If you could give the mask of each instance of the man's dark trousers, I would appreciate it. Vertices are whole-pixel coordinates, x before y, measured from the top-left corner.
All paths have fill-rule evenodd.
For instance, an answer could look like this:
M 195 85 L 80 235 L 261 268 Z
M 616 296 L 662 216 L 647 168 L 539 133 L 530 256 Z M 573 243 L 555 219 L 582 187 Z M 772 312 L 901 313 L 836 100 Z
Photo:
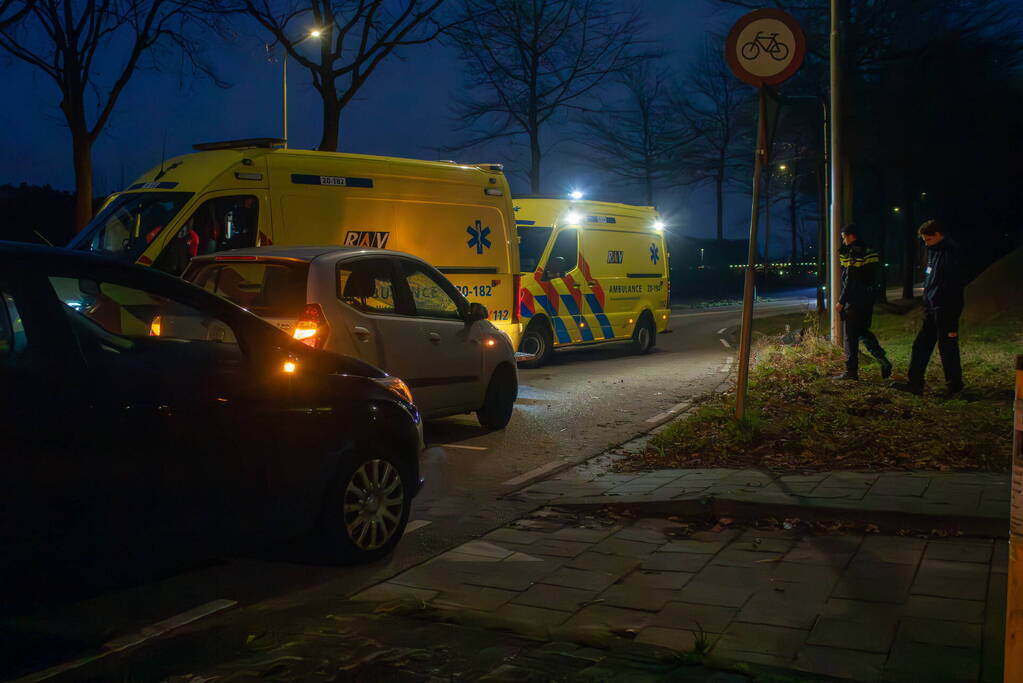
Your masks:
M 868 352 L 883 364 L 886 358 L 885 353 L 877 338 L 870 329 L 872 318 L 872 306 L 850 308 L 843 311 L 845 334 L 844 344 L 846 359 L 846 370 L 847 374 L 854 377 L 858 375 L 859 349 L 859 343 L 862 338 Z
M 962 387 L 962 374 L 958 333 L 958 323 L 961 312 L 960 308 L 938 307 L 940 308 L 925 308 L 924 312 L 925 316 L 922 328 L 914 341 L 907 381 L 914 386 L 923 386 L 925 373 L 936 342 L 942 362 L 946 381 L 950 388 Z

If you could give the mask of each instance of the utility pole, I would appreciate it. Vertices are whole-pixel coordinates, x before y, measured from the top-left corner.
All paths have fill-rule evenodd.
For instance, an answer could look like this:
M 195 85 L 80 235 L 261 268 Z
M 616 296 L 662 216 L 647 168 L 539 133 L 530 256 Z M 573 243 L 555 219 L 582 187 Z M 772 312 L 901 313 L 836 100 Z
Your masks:
M 837 310 L 840 293 L 840 270 L 839 251 L 841 244 L 839 234 L 843 223 L 842 210 L 843 193 L 841 132 L 841 88 L 840 11 L 839 4 L 844 0 L 830 0 L 831 20 L 830 44 L 831 144 L 830 162 L 831 166 L 831 219 L 829 229 L 829 303 L 831 340 L 834 345 L 842 346 L 842 321 Z

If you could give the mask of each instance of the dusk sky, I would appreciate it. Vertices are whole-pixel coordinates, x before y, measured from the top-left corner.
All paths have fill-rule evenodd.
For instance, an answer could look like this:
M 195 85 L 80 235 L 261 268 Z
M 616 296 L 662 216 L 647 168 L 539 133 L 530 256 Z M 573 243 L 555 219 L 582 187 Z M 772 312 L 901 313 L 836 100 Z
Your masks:
M 166 157 L 191 151 L 193 143 L 252 137 L 281 136 L 281 62 L 267 60 L 262 30 L 249 20 L 236 16 L 233 25 L 240 35 L 234 43 L 211 38 L 207 56 L 230 87 L 222 90 L 208 80 L 190 77 L 180 78 L 176 67 L 137 73 L 122 96 L 110 122 L 94 148 L 96 194 L 112 193 L 159 161 L 166 138 Z M 529 161 L 524 149 L 502 144 L 452 155 L 434 150 L 459 139 L 450 106 L 463 84 L 461 65 L 452 49 L 436 44 L 408 49 L 384 64 L 361 91 L 360 97 L 343 112 L 340 127 L 341 151 L 430 159 L 454 157 L 464 161 L 504 162 L 515 192 L 528 189 L 521 173 Z M 0 125 L 5 153 L 0 160 L 0 183 L 50 184 L 61 189 L 73 189 L 69 136 L 58 108 L 57 87 L 41 72 L 5 55 L 0 58 L 7 93 L 18 93 L 17 105 L 0 108 Z M 645 37 L 666 50 L 666 62 L 679 76 L 711 32 L 725 32 L 741 11 L 710 0 L 641 0 L 647 24 Z M 314 148 L 320 137 L 320 105 L 307 71 L 292 61 L 289 65 L 289 123 L 291 147 Z M 713 210 L 706 192 L 663 194 L 657 203 L 671 213 L 672 225 L 683 234 L 704 238 L 713 234 Z M 596 199 L 609 191 L 596 173 L 573 162 L 562 144 L 543 163 L 546 192 L 562 192 L 578 185 Z M 748 208 L 743 201 L 731 201 L 726 214 L 728 237 L 740 237 L 748 227 Z M 631 201 L 638 203 L 643 199 L 638 189 Z M 615 198 L 623 198 L 621 188 L 614 188 Z

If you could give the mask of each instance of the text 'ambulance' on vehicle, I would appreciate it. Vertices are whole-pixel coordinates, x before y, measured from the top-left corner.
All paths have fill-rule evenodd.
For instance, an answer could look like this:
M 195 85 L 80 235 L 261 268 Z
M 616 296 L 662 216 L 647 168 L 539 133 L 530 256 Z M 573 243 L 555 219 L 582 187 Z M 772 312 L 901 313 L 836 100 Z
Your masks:
M 70 247 L 104 253 L 180 275 L 193 257 L 231 249 L 265 246 L 357 246 L 404 251 L 419 257 L 438 268 L 470 302 L 482 303 L 489 311 L 489 319 L 517 345 L 519 340 L 518 301 L 519 264 L 510 191 L 500 164 L 463 164 L 280 148 L 281 140 L 262 138 L 195 145 L 196 152 L 169 159 L 142 175 L 125 190 L 110 197 L 94 220 L 71 242 Z
M 657 332 L 666 331 L 669 321 L 669 276 L 667 247 L 661 218 L 654 207 L 595 201 L 532 197 L 515 199 L 515 206 L 522 273 L 519 313 L 523 329 L 520 350 L 536 356 L 535 365 L 543 364 L 555 347 L 631 339 L 636 352 L 646 353 L 655 346 Z

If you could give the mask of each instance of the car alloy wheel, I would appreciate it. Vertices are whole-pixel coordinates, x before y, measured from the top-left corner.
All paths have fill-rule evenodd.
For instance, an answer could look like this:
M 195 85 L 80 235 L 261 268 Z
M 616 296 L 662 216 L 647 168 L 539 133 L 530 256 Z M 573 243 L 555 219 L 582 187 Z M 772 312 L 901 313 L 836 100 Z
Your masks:
M 401 473 L 387 460 L 371 459 L 361 464 L 350 477 L 343 497 L 345 530 L 352 543 L 361 551 L 372 551 L 381 548 L 391 540 L 401 525 L 405 503 L 405 494 Z

